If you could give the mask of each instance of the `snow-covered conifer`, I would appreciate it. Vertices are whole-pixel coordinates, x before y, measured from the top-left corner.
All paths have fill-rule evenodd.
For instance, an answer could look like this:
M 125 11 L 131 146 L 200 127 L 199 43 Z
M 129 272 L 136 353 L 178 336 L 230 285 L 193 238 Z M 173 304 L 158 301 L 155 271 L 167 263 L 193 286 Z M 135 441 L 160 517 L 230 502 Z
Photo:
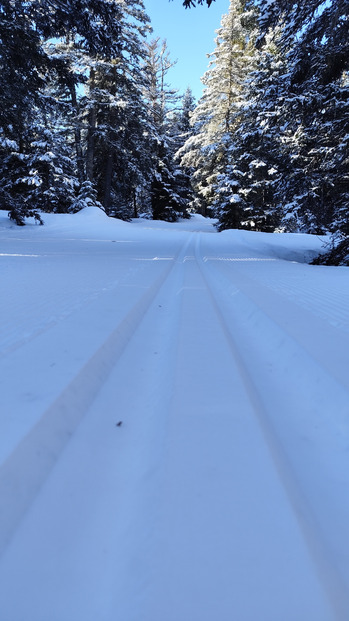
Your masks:
M 193 182 L 197 197 L 197 207 L 205 215 L 214 204 L 219 209 L 220 194 L 215 191 L 219 177 L 225 173 L 227 151 L 238 122 L 243 98 L 243 84 L 254 61 L 254 53 L 253 42 L 255 26 L 255 12 L 251 3 L 243 0 L 231 0 L 228 14 L 223 15 L 220 27 L 217 31 L 215 52 L 210 55 L 209 67 L 202 80 L 205 87 L 204 92 L 192 116 L 193 134 L 186 143 L 181 151 L 183 165 L 194 167 Z
M 284 152 L 280 139 L 282 120 L 282 113 L 279 102 L 283 100 L 287 78 L 287 64 L 277 45 L 277 38 L 274 33 L 269 33 L 267 43 L 255 58 L 256 64 L 255 69 L 250 74 L 243 87 L 244 102 L 241 106 L 239 120 L 227 150 L 225 172 L 219 176 L 216 190 L 218 194 L 216 201 L 219 206 L 217 210 L 220 229 L 233 228 L 237 225 L 255 230 L 273 231 L 282 218 L 282 195 L 284 175 L 289 172 L 289 160 Z
M 150 199 L 153 218 L 171 221 L 176 221 L 179 217 L 186 216 L 187 200 L 182 194 L 182 174 L 178 163 L 175 158 L 176 148 L 176 137 L 177 131 L 174 111 L 177 105 L 178 99 L 177 91 L 170 87 L 167 82 L 167 75 L 174 63 L 171 61 L 166 42 L 156 38 L 148 44 L 148 55 L 144 68 L 146 83 L 144 93 L 148 108 L 149 117 L 152 128 L 153 154 L 153 173 L 150 188 Z

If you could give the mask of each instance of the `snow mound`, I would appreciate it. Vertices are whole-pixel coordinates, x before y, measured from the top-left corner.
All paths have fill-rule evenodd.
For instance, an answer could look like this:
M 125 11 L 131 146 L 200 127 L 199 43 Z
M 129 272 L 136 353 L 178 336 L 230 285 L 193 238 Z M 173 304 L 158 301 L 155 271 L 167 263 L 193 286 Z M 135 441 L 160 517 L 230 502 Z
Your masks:
M 98 207 L 94 206 L 86 206 L 75 214 L 74 215 L 80 219 L 84 219 L 86 218 L 90 220 L 90 219 L 95 218 L 99 220 L 104 219 L 104 220 L 108 218 L 107 213 L 106 215 L 105 211 Z

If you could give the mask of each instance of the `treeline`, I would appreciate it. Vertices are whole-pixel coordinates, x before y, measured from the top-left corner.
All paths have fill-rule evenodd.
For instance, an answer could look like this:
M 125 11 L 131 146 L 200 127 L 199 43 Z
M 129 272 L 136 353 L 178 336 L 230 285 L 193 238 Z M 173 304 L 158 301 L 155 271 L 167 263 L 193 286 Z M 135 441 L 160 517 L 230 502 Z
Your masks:
M 218 217 L 220 230 L 233 227 L 264 231 L 300 231 L 320 234 L 328 231 L 346 237 L 349 232 L 348 208 L 349 198 L 349 137 L 348 20 L 349 4 L 347 0 L 293 0 L 254 0 L 231 0 L 228 14 L 223 16 L 208 70 L 203 79 L 205 89 L 192 117 L 193 134 L 181 150 L 181 163 L 193 168 L 196 208 Z
M 29 215 L 41 222 L 40 211 L 74 212 L 86 205 L 100 205 L 110 215 L 122 218 L 136 216 L 140 209 L 147 211 L 155 218 L 173 220 L 186 215 L 191 193 L 188 171 L 176 162 L 174 155 L 188 137 L 190 113 L 194 104 L 190 90 L 180 99 L 166 82 L 167 73 L 172 64 L 165 44 L 157 39 L 149 41 L 150 25 L 142 0 L 120 2 L 105 0 L 15 0 L 0 1 L 0 208 L 9 210 L 10 217 L 21 225 Z
M 102 206 L 109 215 L 126 219 L 145 211 L 156 219 L 174 220 L 187 215 L 189 208 L 217 218 L 219 230 L 234 227 L 263 231 L 299 231 L 319 234 L 330 232 L 338 237 L 348 237 L 349 166 L 349 87 L 348 0 L 230 0 L 229 11 L 222 19 L 204 79 L 204 94 L 195 106 L 190 89 L 181 99 L 167 82 L 167 74 L 172 65 L 165 42 L 148 38 L 151 28 L 142 0 L 113 1 L 105 0 L 6 0 L 0 3 L 0 205 L 20 225 L 29 214 L 40 220 L 40 211 L 73 212 L 88 204 Z M 196 5 L 191 0 L 184 1 L 185 6 Z M 159 10 L 166 10 L 165 1 Z

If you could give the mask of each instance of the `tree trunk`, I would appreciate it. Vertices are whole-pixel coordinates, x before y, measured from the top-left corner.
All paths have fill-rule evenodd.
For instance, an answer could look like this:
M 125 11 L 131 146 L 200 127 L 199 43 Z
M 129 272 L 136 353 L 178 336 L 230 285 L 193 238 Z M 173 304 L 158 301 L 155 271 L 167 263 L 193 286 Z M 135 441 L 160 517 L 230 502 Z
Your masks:
M 110 207 L 111 203 L 111 194 L 112 178 L 114 159 L 112 150 L 110 149 L 107 157 L 105 173 L 104 194 L 104 198 L 103 205 L 107 214 L 109 214 Z
M 92 184 L 94 180 L 94 157 L 95 135 L 97 120 L 97 110 L 95 104 L 91 101 L 88 117 L 87 149 L 86 156 L 86 175 L 88 179 Z M 90 92 L 93 96 L 95 85 L 95 73 L 94 69 L 91 69 L 90 74 Z
M 133 206 L 134 218 L 138 218 L 137 200 L 136 199 L 136 189 L 134 188 L 132 189 L 133 201 Z
M 79 106 L 77 101 L 76 92 L 76 88 L 74 84 L 70 88 L 71 100 L 72 106 L 75 112 L 74 131 L 74 136 L 76 156 L 77 172 L 80 185 L 85 181 L 85 176 L 84 163 L 82 143 L 81 132 L 79 124 Z

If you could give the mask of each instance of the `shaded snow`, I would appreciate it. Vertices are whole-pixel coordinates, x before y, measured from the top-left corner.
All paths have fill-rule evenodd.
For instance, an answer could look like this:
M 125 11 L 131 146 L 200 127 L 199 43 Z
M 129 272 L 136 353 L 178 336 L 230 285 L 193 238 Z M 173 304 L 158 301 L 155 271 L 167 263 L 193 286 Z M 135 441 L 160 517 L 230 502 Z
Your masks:
M 99 208 L 90 207 L 74 215 L 44 214 L 45 226 L 16 227 L 0 211 L 0 256 L 2 287 L 0 311 L 0 498 L 0 621 L 158 621 L 348 621 L 349 615 L 349 390 L 348 368 L 349 322 L 348 269 L 307 265 L 307 261 L 322 249 L 324 240 L 315 236 L 234 231 L 216 232 L 213 221 L 198 216 L 173 224 L 140 219 L 127 223 L 108 218 Z

